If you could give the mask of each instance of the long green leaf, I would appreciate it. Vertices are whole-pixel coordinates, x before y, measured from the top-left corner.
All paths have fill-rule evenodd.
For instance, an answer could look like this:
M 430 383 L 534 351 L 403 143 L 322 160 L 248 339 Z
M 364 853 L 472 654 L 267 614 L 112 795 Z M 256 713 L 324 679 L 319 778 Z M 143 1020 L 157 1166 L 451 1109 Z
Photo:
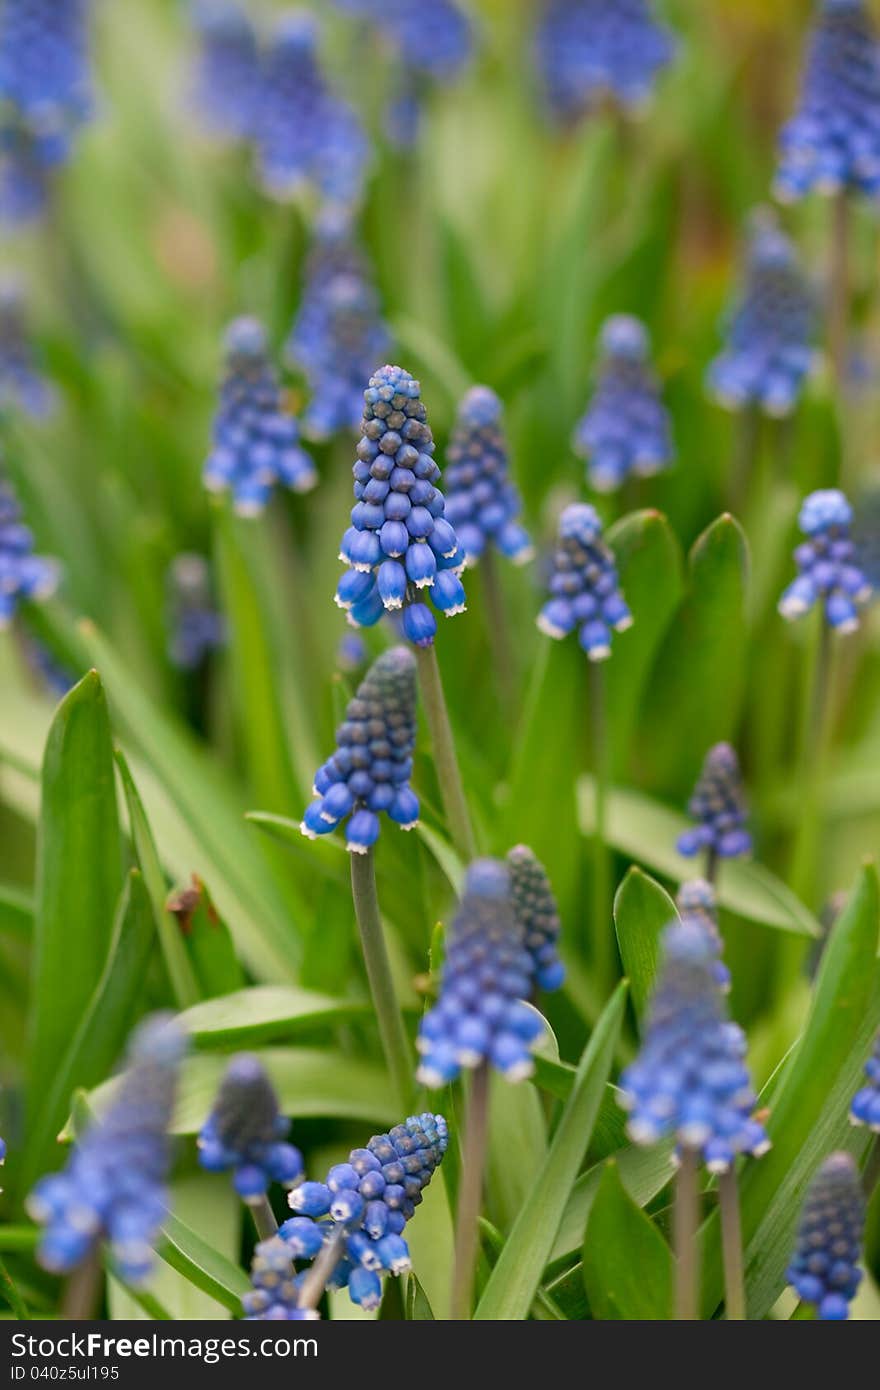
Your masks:
M 662 930 L 677 917 L 675 904 L 663 887 L 636 867 L 631 867 L 617 891 L 614 902 L 614 920 L 624 973 L 630 981 L 633 1005 L 637 1017 L 641 1020 L 655 980 L 660 950 L 659 943 Z
M 255 986 L 202 1002 L 180 1015 L 179 1023 L 189 1031 L 197 1046 L 207 1049 L 249 1046 L 272 1038 L 287 1037 L 319 1027 L 328 1027 L 369 1013 L 369 1006 L 364 1003 L 335 999 L 296 986 Z
M 630 1321 L 669 1320 L 672 1308 L 673 1262 L 670 1249 L 656 1227 L 629 1195 L 621 1180 L 614 1160 L 607 1160 L 587 1222 L 583 1248 L 583 1279 L 593 1318 Z
M 183 1275 L 199 1289 L 236 1314 L 241 1314 L 241 1297 L 251 1286 L 247 1275 L 229 1259 L 215 1250 L 198 1234 L 169 1212 L 162 1223 L 162 1237 L 157 1248 L 159 1256 L 169 1265 Z
M 640 1207 L 646 1206 L 667 1186 L 675 1171 L 672 1141 L 665 1141 L 647 1148 L 631 1145 L 619 1149 L 613 1154 L 619 1179 L 631 1199 Z M 569 1261 L 572 1255 L 581 1249 L 584 1229 L 605 1171 L 606 1160 L 602 1159 L 578 1178 L 566 1205 L 551 1255 L 552 1265 Z

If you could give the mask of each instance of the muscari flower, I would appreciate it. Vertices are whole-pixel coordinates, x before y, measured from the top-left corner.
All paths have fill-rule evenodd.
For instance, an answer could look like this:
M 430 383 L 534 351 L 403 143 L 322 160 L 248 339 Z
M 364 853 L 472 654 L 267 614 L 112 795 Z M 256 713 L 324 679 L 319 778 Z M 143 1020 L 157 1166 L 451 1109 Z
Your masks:
M 466 560 L 453 528 L 445 516 L 445 500 L 437 485 L 441 473 L 433 458 L 435 448 L 418 382 L 400 367 L 384 366 L 370 380 L 353 474 L 355 503 L 340 549 L 340 559 L 351 567 L 337 586 L 336 603 L 347 611 L 351 624 L 359 627 L 374 626 L 385 611 L 402 611 L 403 635 L 417 646 L 431 646 L 436 632 L 436 619 L 419 595 L 425 590 L 434 606 L 449 618 L 465 610 L 465 594 L 459 576 Z
M 49 414 L 55 405 L 55 394 L 52 387 L 37 369 L 30 342 L 26 319 L 24 295 L 20 284 L 8 279 L 0 285 L 0 412 L 7 409 L 19 407 L 32 417 L 41 418 Z
M 41 1265 L 55 1273 L 66 1273 L 80 1264 L 100 1238 L 107 1240 L 124 1279 L 139 1284 L 151 1273 L 154 1243 L 167 1207 L 165 1184 L 171 1156 L 168 1135 L 179 1070 L 187 1040 L 170 1015 L 158 1014 L 140 1024 L 130 1040 L 126 1069 L 107 1111 L 91 1125 L 76 1145 L 64 1171 L 42 1178 L 28 1200 L 28 1213 L 46 1228 L 37 1251 Z
M 649 99 L 658 70 L 669 62 L 675 49 L 670 35 L 656 23 L 647 0 L 550 0 L 540 21 L 536 37 L 536 59 L 548 106 L 556 119 L 565 123 L 574 121 L 610 98 L 625 109 L 638 108 Z
M 309 839 L 332 832 L 346 821 L 346 844 L 350 852 L 364 854 L 377 841 L 380 829 L 379 815 L 383 812 L 404 830 L 412 830 L 419 820 L 419 800 L 409 785 L 415 736 L 416 706 L 415 660 L 407 647 L 399 646 L 385 651 L 372 665 L 347 708 L 345 722 L 338 728 L 336 753 L 317 771 L 313 788 L 316 798 L 305 811 L 300 831 Z
M 276 483 L 301 493 L 310 490 L 318 480 L 311 458 L 300 446 L 297 421 L 282 410 L 280 389 L 275 371 L 269 362 L 265 330 L 255 318 L 243 317 L 232 322 L 225 335 L 226 366 L 218 410 L 213 427 L 213 448 L 204 468 L 203 483 L 210 492 L 231 491 L 235 510 L 241 516 L 255 516 L 264 510 Z
M 319 1320 L 320 1315 L 312 1308 L 300 1306 L 299 1300 L 304 1276 L 296 1272 L 290 1245 L 280 1236 L 275 1236 L 256 1245 L 251 1267 L 252 1290 L 242 1298 L 245 1320 Z
M 182 671 L 195 671 L 202 665 L 210 653 L 223 645 L 226 638 L 226 629 L 223 617 L 215 608 L 212 596 L 209 567 L 204 557 L 195 553 L 183 552 L 175 557 L 169 572 L 169 634 L 168 655 L 173 666 Z
M 39 601 L 48 597 L 54 592 L 58 581 L 58 567 L 56 561 L 35 554 L 33 548 L 33 534 L 22 522 L 18 501 L 9 485 L 0 480 L 0 630 L 8 625 L 22 601 Z
M 601 362 L 596 390 L 589 408 L 575 429 L 573 447 L 578 456 L 588 461 L 589 482 L 598 492 L 609 492 L 618 488 L 631 476 L 652 476 L 670 465 L 673 455 L 670 420 L 648 359 L 649 343 L 646 329 L 638 319 L 627 315 L 615 315 L 606 321 L 600 337 Z
M 534 987 L 535 968 L 521 917 L 515 912 L 510 871 L 504 864 L 492 859 L 475 860 L 467 871 L 462 899 L 448 932 L 439 999 L 421 1021 L 417 1044 L 421 1057 L 416 1079 L 433 1090 L 454 1081 L 462 1069 L 489 1063 L 514 1083 L 533 1072 L 532 1051 L 545 1030 L 541 1016 L 526 1003 Z
M 799 514 L 799 528 L 808 539 L 795 550 L 794 556 L 799 574 L 782 595 L 778 607 L 780 614 L 788 621 L 797 620 L 821 601 L 827 624 L 841 633 L 851 633 L 859 627 L 859 608 L 872 597 L 872 585 L 860 566 L 850 532 L 853 515 L 851 506 L 842 492 L 833 489 L 813 492 L 805 499 Z
M 717 947 L 701 922 L 687 916 L 666 928 L 663 939 L 664 958 L 659 981 L 652 998 L 643 1046 L 636 1061 L 625 1070 L 620 1081 L 623 1107 L 629 1112 L 628 1132 L 635 1144 L 648 1145 L 673 1134 L 681 1146 L 698 1152 L 711 1173 L 728 1171 L 738 1154 L 762 1155 L 770 1146 L 764 1128 L 753 1116 L 756 1098 L 745 1062 L 746 1040 L 742 1030 L 729 1019 L 716 981 Z
M 518 520 L 522 505 L 518 491 L 510 477 L 508 447 L 503 428 L 503 406 L 497 395 L 489 387 L 477 386 L 468 391 L 460 403 L 455 425 L 446 454 L 446 516 L 453 527 L 469 564 L 478 560 L 487 546 L 493 546 L 514 563 L 521 564 L 531 559 L 534 552 L 529 536 Z
M 622 632 L 632 625 L 632 617 L 620 590 L 616 564 L 613 554 L 602 538 L 601 522 L 595 509 L 588 504 L 573 504 L 565 508 L 560 518 L 558 540 L 554 555 L 554 570 L 549 586 L 552 597 L 543 607 L 537 619 L 539 629 L 554 640 L 561 640 L 577 628 L 581 646 L 591 661 L 606 660 L 611 654 L 612 631 Z
M 815 299 L 790 239 L 781 231 L 773 214 L 763 208 L 753 219 L 747 255 L 744 285 L 728 321 L 725 348 L 708 368 L 708 388 L 722 405 L 735 411 L 753 407 L 772 417 L 787 417 L 795 407 L 814 357 L 813 342 L 817 320 Z
M 89 115 L 92 103 L 88 47 L 89 5 L 86 0 L 5 0 L 0 25 L 0 215 L 15 223 L 35 219 L 44 213 L 51 174 L 68 160 L 75 131 Z
M 241 1054 L 231 1059 L 219 1089 L 213 1108 L 198 1137 L 199 1163 L 210 1172 L 233 1170 L 234 1188 L 245 1202 L 261 1200 L 273 1181 L 289 1187 L 303 1176 L 303 1162 L 299 1150 L 285 1140 L 291 1124 L 279 1111 L 277 1095 L 259 1059 L 251 1054 Z
M 780 135 L 780 162 L 773 191 L 781 201 L 795 201 L 814 189 L 828 196 L 848 190 L 861 191 L 873 197 L 880 193 L 880 60 L 877 33 L 863 0 L 822 0 L 820 15 L 811 39 L 798 110 Z
M 708 750 L 693 794 L 688 804 L 689 815 L 698 824 L 680 835 L 677 842 L 678 853 L 692 858 L 703 851 L 721 858 L 737 858 L 752 852 L 752 838 L 746 826 L 748 818 L 738 757 L 731 744 L 719 743 Z
M 524 943 L 532 958 L 535 984 L 538 988 L 549 992 L 560 988 L 565 978 L 565 967 L 558 954 L 558 945 L 561 927 L 557 903 L 546 871 L 531 849 L 524 845 L 518 845 L 509 851 L 506 860 L 510 875 L 513 908 L 524 934 Z
M 874 1041 L 873 1051 L 865 1065 L 866 1085 L 858 1091 L 852 1102 L 850 1116 L 852 1123 L 858 1125 L 865 1125 L 875 1132 L 880 1133 L 880 1031 Z
M 192 84 L 192 101 L 208 133 L 225 140 L 238 141 L 251 137 L 261 88 L 261 70 L 256 33 L 246 12 L 235 0 L 196 0 L 191 9 L 192 20 L 198 45 Z
M 722 960 L 724 945 L 718 926 L 718 912 L 717 897 L 713 887 L 707 880 L 695 879 L 682 883 L 676 897 L 676 905 L 680 919 L 695 922 L 704 932 L 716 953 L 716 960 L 712 967 L 712 973 L 715 983 L 722 993 L 729 993 L 731 986 L 731 973 Z
M 303 1182 L 290 1193 L 288 1201 L 296 1215 L 281 1225 L 279 1234 L 294 1259 L 314 1260 L 329 1240 L 338 1240 L 340 1257 L 329 1282 L 333 1288 L 347 1287 L 352 1301 L 368 1310 L 378 1307 L 381 1297 L 381 1277 L 387 1273 L 399 1275 L 410 1269 L 410 1253 L 403 1233 L 448 1146 L 448 1130 L 444 1117 L 428 1112 L 410 1117 L 387 1133 L 371 1138 L 366 1147 L 352 1151 L 347 1162 L 332 1166 L 325 1182 Z M 259 1313 L 251 1297 L 245 1300 L 246 1311 Z
M 803 1301 L 815 1305 L 819 1320 L 845 1320 L 861 1279 L 858 1267 L 865 1223 L 865 1205 L 856 1165 L 851 1155 L 845 1152 L 836 1152 L 826 1159 L 810 1185 L 803 1208 L 794 1254 L 785 1276 Z

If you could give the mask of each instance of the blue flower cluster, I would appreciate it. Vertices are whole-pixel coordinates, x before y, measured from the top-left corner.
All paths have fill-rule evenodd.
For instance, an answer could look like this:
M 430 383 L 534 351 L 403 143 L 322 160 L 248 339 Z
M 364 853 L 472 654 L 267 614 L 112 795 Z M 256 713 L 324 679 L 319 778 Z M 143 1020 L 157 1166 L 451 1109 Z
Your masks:
M 801 1217 L 795 1249 L 786 1277 L 801 1299 L 816 1306 L 818 1320 L 845 1320 L 861 1279 L 861 1273 L 858 1267 L 865 1224 L 865 1203 L 859 1181 L 858 1169 L 851 1155 L 845 1152 L 830 1154 L 821 1166 L 808 1191 Z
M 538 628 L 552 639 L 561 640 L 577 628 L 581 646 L 591 661 L 606 660 L 611 654 L 612 631 L 622 632 L 632 625 L 632 617 L 620 590 L 616 563 L 612 552 L 602 538 L 601 520 L 590 504 L 573 504 L 565 508 L 560 518 L 558 540 L 554 555 L 554 570 L 549 586 L 552 597 L 543 607 L 537 619 Z
M 750 854 L 753 840 L 747 828 L 747 811 L 738 757 L 732 745 L 720 743 L 711 747 L 706 755 L 700 776 L 688 805 L 689 814 L 697 824 L 678 838 L 677 851 L 688 858 L 703 852 L 722 858 L 735 858 Z
M 302 419 L 304 434 L 312 440 L 326 440 L 338 431 L 358 430 L 363 412 L 363 381 L 368 380 L 374 364 L 386 355 L 390 344 L 390 333 L 381 316 L 379 298 L 364 256 L 353 240 L 347 218 L 341 225 L 334 220 L 319 227 L 314 247 L 307 260 L 303 296 L 285 349 L 289 357 L 305 373 L 312 397 Z
M 549 0 L 536 34 L 536 58 L 548 105 L 556 120 L 571 123 L 610 98 L 626 109 L 642 106 L 650 96 L 658 70 L 669 62 L 675 49 L 670 35 L 656 23 L 647 0 Z
M 676 897 L 676 905 L 681 919 L 696 923 L 704 932 L 711 943 L 716 956 L 712 969 L 713 979 L 722 993 L 729 993 L 732 981 L 731 973 L 721 958 L 723 953 L 724 945 L 718 926 L 718 910 L 716 893 L 711 884 L 702 878 L 683 882 Z
M 534 960 L 526 945 L 524 925 L 514 910 L 511 873 L 504 864 L 492 859 L 475 860 L 467 871 L 462 899 L 448 934 L 439 1000 L 422 1019 L 417 1043 L 421 1056 L 417 1080 L 434 1090 L 454 1080 L 462 1069 L 490 1063 L 510 1081 L 518 1081 L 533 1073 L 532 1050 L 544 1032 L 542 1017 L 527 1003 L 534 986 Z
M 169 1128 L 179 1071 L 187 1040 L 170 1015 L 159 1013 L 139 1025 L 130 1041 L 127 1067 L 107 1110 L 83 1135 L 64 1170 L 41 1179 L 28 1199 L 28 1214 L 46 1228 L 37 1252 L 42 1265 L 53 1272 L 66 1273 L 81 1263 L 101 1237 L 108 1240 L 122 1277 L 138 1285 L 149 1275 L 153 1260 L 153 1246 L 167 1206 L 165 1182 L 170 1160 Z
M 427 1112 L 409 1118 L 386 1134 L 372 1137 L 366 1147 L 352 1151 L 347 1162 L 332 1167 L 325 1182 L 304 1182 L 289 1194 L 289 1203 L 296 1215 L 282 1225 L 279 1232 L 294 1259 L 315 1259 L 329 1240 L 338 1240 L 340 1258 L 330 1281 L 333 1287 L 347 1287 L 352 1301 L 368 1310 L 378 1307 L 381 1297 L 381 1276 L 385 1273 L 398 1275 L 410 1269 L 410 1253 L 403 1233 L 448 1146 L 448 1130 L 444 1117 Z
M 780 162 L 775 183 L 775 195 L 782 201 L 795 201 L 814 189 L 829 196 L 848 189 L 859 190 L 873 197 L 880 193 L 880 60 L 877 34 L 864 0 L 822 0 L 822 11 L 811 40 L 799 108 L 780 136 Z
M 291 1123 L 279 1113 L 277 1095 L 259 1059 L 251 1054 L 240 1054 L 231 1059 L 218 1092 L 213 1108 L 198 1137 L 199 1163 L 209 1172 L 233 1171 L 234 1188 L 245 1202 L 257 1201 L 263 1197 L 273 1181 L 289 1187 L 303 1176 L 303 1161 L 299 1150 L 285 1140 Z
M 47 598 L 54 590 L 58 581 L 58 566 L 54 560 L 34 554 L 32 532 L 22 522 L 19 504 L 10 487 L 0 479 L 0 629 L 6 627 L 14 616 L 20 602 Z
M 644 1042 L 639 1057 L 621 1075 L 622 1106 L 630 1112 L 628 1131 L 635 1144 L 650 1145 L 667 1135 L 674 1135 L 681 1146 L 699 1152 L 710 1172 L 725 1172 L 739 1153 L 761 1156 L 770 1146 L 762 1125 L 753 1116 L 755 1097 L 745 1062 L 746 1042 L 741 1028 L 729 1020 L 716 981 L 717 947 L 701 923 L 687 917 L 667 927 L 663 937 L 664 957 L 660 977 L 651 1002 Z
M 814 357 L 813 343 L 817 321 L 815 297 L 798 261 L 797 252 L 769 210 L 763 209 L 753 216 L 742 292 L 729 319 L 724 350 L 708 367 L 708 388 L 721 404 L 736 412 L 753 406 L 769 416 L 780 418 L 789 415 L 796 405 Z
M 408 648 L 399 646 L 385 651 L 372 665 L 347 708 L 345 721 L 337 731 L 337 751 L 316 773 L 314 788 L 316 798 L 305 811 L 301 832 L 310 839 L 333 831 L 346 821 L 346 841 L 349 851 L 364 854 L 377 841 L 380 829 L 379 814 L 384 812 L 403 829 L 410 830 L 419 822 L 419 800 L 410 787 L 416 724 L 415 660 Z
M 537 988 L 549 992 L 560 988 L 565 978 L 565 967 L 559 956 L 558 947 L 561 925 L 557 904 L 546 870 L 528 846 L 518 845 L 509 851 L 506 860 L 510 875 L 512 904 L 524 934 L 524 943 L 532 958 L 534 971 L 534 982 Z
M 29 340 L 25 311 L 25 300 L 21 285 L 12 279 L 0 284 L 0 412 L 17 406 L 35 418 L 45 417 L 53 409 L 56 399 L 54 390 L 37 369 Z
M 427 589 L 434 607 L 449 617 L 465 610 L 465 592 L 458 576 L 466 561 L 452 526 L 445 517 L 445 500 L 437 485 L 441 473 L 433 458 L 435 446 L 417 381 L 398 366 L 384 366 L 369 380 L 356 463 L 353 468 L 355 501 L 350 526 L 341 540 L 340 559 L 351 567 L 338 584 L 336 602 L 346 610 L 353 625 L 362 627 L 377 624 L 384 611 L 402 610 L 403 635 L 417 646 L 430 646 L 436 633 L 436 619 L 418 595 Z
M 262 94 L 255 120 L 255 140 L 258 175 L 265 193 L 278 200 L 294 198 L 304 187 L 312 186 L 333 204 L 349 206 L 359 201 L 369 158 L 369 145 L 360 121 L 353 109 L 330 89 L 317 61 L 317 25 L 307 12 L 289 11 L 279 19 L 264 64 Z
M 192 88 L 192 102 L 209 133 L 224 140 L 243 141 L 252 135 L 261 92 L 262 77 L 257 37 L 248 15 L 235 0 L 195 0 L 191 12 L 198 45 Z
M 68 160 L 74 133 L 90 113 L 92 103 L 88 47 L 88 0 L 5 0 L 0 23 L 0 216 L 17 223 L 40 217 L 45 210 L 49 180 L 53 172 Z
M 223 645 L 226 639 L 226 629 L 223 616 L 214 608 L 208 563 L 203 556 L 189 552 L 182 552 L 174 559 L 169 572 L 169 638 L 168 655 L 173 666 L 182 671 L 194 671 L 201 667 L 210 653 Z
M 319 1312 L 309 1307 L 302 1307 L 299 1303 L 304 1275 L 296 1273 L 290 1246 L 278 1235 L 258 1244 L 255 1248 L 251 1269 L 252 1290 L 243 1296 L 242 1305 L 246 1320 L 319 1320 Z
M 880 1031 L 874 1041 L 873 1051 L 865 1065 L 866 1085 L 857 1092 L 852 1102 L 850 1116 L 853 1124 L 867 1126 L 872 1130 L 880 1134 Z
M 264 510 L 276 483 L 301 493 L 310 490 L 318 480 L 312 460 L 300 445 L 296 419 L 282 411 L 280 385 L 268 358 L 266 333 L 259 321 L 248 316 L 234 320 L 225 335 L 226 368 L 213 433 L 213 448 L 204 468 L 203 483 L 209 491 L 231 491 L 236 512 L 243 516 L 256 516 Z
M 534 554 L 529 536 L 517 519 L 522 507 L 520 496 L 509 474 L 508 448 L 502 423 L 503 407 L 497 395 L 488 387 L 478 386 L 469 390 L 460 403 L 456 422 L 446 454 L 446 516 L 454 528 L 468 563 L 476 561 L 490 544 L 516 564 L 526 563 Z
M 794 556 L 799 574 L 783 593 L 778 606 L 780 614 L 789 621 L 799 618 L 821 601 L 827 623 L 840 633 L 851 633 L 859 628 L 859 608 L 872 597 L 872 585 L 858 562 L 850 532 L 853 517 L 852 508 L 842 492 L 833 489 L 813 492 L 803 502 L 798 519 L 801 531 L 808 539 L 795 550 Z
M 646 329 L 638 319 L 627 315 L 615 315 L 604 323 L 600 339 L 601 362 L 597 387 L 589 408 L 576 427 L 573 442 L 575 453 L 589 463 L 588 473 L 590 485 L 601 493 L 618 489 L 630 476 L 651 476 L 668 467 L 674 457 L 669 415 L 662 401 L 658 384 L 648 362 L 649 342 Z

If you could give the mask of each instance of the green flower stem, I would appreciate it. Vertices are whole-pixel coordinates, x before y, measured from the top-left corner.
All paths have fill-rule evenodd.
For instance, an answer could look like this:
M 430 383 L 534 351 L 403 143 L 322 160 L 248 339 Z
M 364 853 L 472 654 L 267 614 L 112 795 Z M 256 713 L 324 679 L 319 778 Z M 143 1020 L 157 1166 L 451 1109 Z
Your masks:
M 706 851 L 704 866 L 704 877 L 707 882 L 714 887 L 716 887 L 720 863 L 717 850 L 713 844 Z
M 725 1285 L 725 1311 L 727 1320 L 746 1320 L 746 1315 L 741 1214 L 736 1169 L 732 1167 L 720 1175 L 718 1185 Z
M 830 240 L 828 343 L 832 367 L 838 388 L 845 388 L 849 329 L 851 290 L 850 244 L 851 203 L 847 191 L 842 191 L 833 198 L 831 207 L 832 221 Z
M 675 1284 L 675 1320 L 697 1320 L 697 1233 L 699 1221 L 698 1152 L 690 1148 L 682 1148 L 676 1182 L 674 1212 L 674 1248 L 676 1259 Z
M 475 1070 L 471 1079 L 465 1121 L 461 1169 L 456 1216 L 453 1280 L 449 1315 L 453 1321 L 471 1319 L 475 1268 L 478 1253 L 479 1225 L 488 1140 L 490 1075 L 488 1064 L 484 1061 Z
M 71 1274 L 66 1281 L 62 1298 L 61 1316 L 64 1320 L 87 1321 L 95 1318 L 100 1298 L 103 1273 L 98 1251 L 96 1247 Z
M 611 916 L 611 861 L 606 835 L 607 803 L 610 779 L 610 743 L 607 729 L 606 684 L 601 663 L 589 663 L 589 689 L 592 763 L 595 789 L 595 819 L 593 839 L 593 958 L 596 974 L 602 988 L 611 984 L 614 958 L 614 934 Z
M 0 1260 L 0 1297 L 5 1299 L 12 1311 L 14 1318 L 18 1320 L 27 1320 L 30 1316 L 28 1309 L 6 1267 L 2 1260 Z
M 874 1139 L 863 1171 L 862 1180 L 863 1191 L 867 1202 L 871 1200 L 875 1190 L 880 1180 L 880 1135 Z
M 376 884 L 374 852 L 371 847 L 365 854 L 351 853 L 351 879 L 354 907 L 363 949 L 365 963 L 384 1053 L 399 1103 L 404 1111 L 409 1104 L 413 1090 L 413 1060 L 394 986 L 381 922 Z
M 799 803 L 800 809 L 798 827 L 792 856 L 791 887 L 808 904 L 813 903 L 816 890 L 816 869 L 822 820 L 823 791 L 833 719 L 836 647 L 832 631 L 820 607 L 817 616 L 820 631 L 811 646 L 804 686 L 805 703 L 801 713 L 801 727 L 798 766 Z
M 305 1275 L 297 1301 L 300 1308 L 316 1308 L 327 1286 L 334 1271 L 344 1254 L 345 1228 L 340 1225 L 325 1243 L 317 1257 Z
M 489 638 L 501 709 L 507 720 L 512 717 L 516 701 L 516 664 L 507 607 L 505 603 L 500 579 L 496 553 L 491 545 L 487 545 L 479 561 L 479 565 Z
M 476 857 L 477 851 L 456 753 L 435 648 L 432 644 L 416 649 L 420 687 L 432 743 L 436 771 L 450 835 L 454 845 L 466 863 Z
M 265 1241 L 277 1234 L 278 1230 L 277 1220 L 265 1194 L 261 1198 L 247 1202 L 259 1240 Z

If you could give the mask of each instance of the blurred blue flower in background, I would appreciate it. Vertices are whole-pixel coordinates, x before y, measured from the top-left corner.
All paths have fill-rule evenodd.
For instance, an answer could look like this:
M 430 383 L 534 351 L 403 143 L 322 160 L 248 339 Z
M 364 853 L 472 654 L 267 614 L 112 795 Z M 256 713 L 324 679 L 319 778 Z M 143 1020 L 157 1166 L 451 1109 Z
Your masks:
M 32 417 L 41 418 L 51 413 L 57 400 L 54 388 L 38 370 L 29 338 L 24 290 L 19 280 L 10 278 L 0 282 L 0 413 L 8 409 L 20 408 Z
M 859 1090 L 853 1099 L 850 1116 L 854 1124 L 867 1126 L 875 1132 L 880 1133 L 880 1031 L 875 1038 L 872 1052 L 865 1065 L 866 1085 Z
M 681 920 L 695 922 L 704 932 L 711 943 L 716 955 L 712 970 L 714 981 L 722 993 L 729 993 L 732 981 L 731 972 L 721 959 L 724 945 L 718 926 L 718 911 L 717 896 L 712 885 L 705 879 L 693 879 L 682 883 L 676 896 L 676 905 Z
M 226 638 L 226 625 L 222 614 L 217 611 L 213 600 L 208 562 L 203 556 L 190 552 L 181 552 L 174 560 L 169 570 L 169 634 L 168 655 L 173 666 L 182 671 L 195 671 L 201 666 L 211 652 L 224 645 Z
M 193 0 L 190 9 L 193 27 L 198 44 L 192 79 L 192 103 L 207 131 L 220 139 L 232 141 L 247 140 L 253 134 L 262 78 L 257 36 L 246 10 L 234 0 Z
M 632 617 L 620 590 L 616 562 L 610 549 L 602 538 L 601 522 L 595 509 L 588 504 L 571 504 L 561 514 L 550 582 L 551 599 L 543 606 L 537 620 L 538 629 L 556 640 L 561 640 L 577 628 L 581 646 L 591 661 L 606 660 L 611 654 L 612 631 L 622 632 L 632 625 Z
M 855 1162 L 849 1153 L 839 1152 L 830 1155 L 823 1163 L 808 1189 L 801 1217 L 794 1254 L 787 1271 L 787 1279 L 804 1302 L 815 1305 L 818 1320 L 845 1320 L 861 1279 L 861 1273 L 858 1267 L 865 1224 L 865 1203 Z
M 549 992 L 560 988 L 565 979 L 565 967 L 559 956 L 558 947 L 561 925 L 558 908 L 551 884 L 545 869 L 529 847 L 520 844 L 509 851 L 506 860 L 510 875 L 512 901 L 515 913 L 524 933 L 524 944 L 532 957 L 536 987 Z
M 647 331 L 639 319 L 626 315 L 615 315 L 606 321 L 600 336 L 601 359 L 596 390 L 589 409 L 576 427 L 572 446 L 579 457 L 588 460 L 589 483 L 599 492 L 616 490 L 631 476 L 651 476 L 669 466 L 674 456 L 669 415 L 661 400 L 659 386 L 648 361 L 649 343 Z
M 232 1169 L 235 1189 L 245 1202 L 256 1201 L 264 1196 L 273 1181 L 289 1187 L 303 1177 L 303 1161 L 299 1150 L 286 1141 L 291 1122 L 279 1113 L 277 1096 L 259 1058 L 249 1054 L 239 1054 L 230 1060 L 210 1114 L 198 1136 L 199 1162 L 209 1172 L 222 1172 Z
M 468 564 L 477 560 L 489 544 L 516 564 L 526 563 L 534 554 L 530 538 L 517 519 L 522 509 L 519 493 L 510 476 L 508 447 L 503 428 L 503 408 L 499 397 L 488 387 L 476 386 L 466 393 L 459 405 L 455 426 L 446 453 L 446 517 L 454 527 Z
M 58 661 L 54 654 L 44 643 L 26 634 L 23 638 L 24 651 L 28 665 L 47 693 L 55 699 L 63 698 L 79 679 L 68 668 Z
M 252 1290 L 242 1298 L 245 1320 L 318 1320 L 320 1316 L 316 1310 L 298 1306 L 304 1275 L 296 1273 L 291 1248 L 280 1236 L 275 1236 L 256 1245 L 251 1266 Z
M 700 776 L 688 805 L 689 814 L 697 824 L 678 837 L 677 848 L 680 854 L 690 858 L 704 851 L 722 858 L 735 858 L 750 854 L 753 841 L 747 827 L 748 816 L 738 758 L 735 749 L 728 743 L 719 743 L 711 748 L 706 755 Z
M 540 20 L 536 36 L 536 58 L 546 100 L 553 115 L 561 122 L 573 122 L 605 100 L 612 100 L 627 109 L 641 107 L 650 97 L 657 73 L 673 57 L 674 45 L 671 35 L 654 20 L 648 0 L 549 0 Z
M 32 532 L 22 523 L 19 503 L 9 484 L 0 479 L 0 631 L 9 624 L 21 602 L 42 600 L 50 596 L 57 586 L 59 574 L 57 561 L 34 554 Z
M 783 593 L 778 606 L 780 614 L 788 621 L 797 619 L 821 602 L 828 625 L 841 633 L 851 633 L 859 628 L 859 608 L 872 597 L 872 585 L 859 564 L 851 536 L 852 508 L 842 491 L 832 489 L 813 492 L 805 499 L 799 514 L 799 527 L 808 539 L 795 550 L 794 558 L 799 571 L 798 576 Z

